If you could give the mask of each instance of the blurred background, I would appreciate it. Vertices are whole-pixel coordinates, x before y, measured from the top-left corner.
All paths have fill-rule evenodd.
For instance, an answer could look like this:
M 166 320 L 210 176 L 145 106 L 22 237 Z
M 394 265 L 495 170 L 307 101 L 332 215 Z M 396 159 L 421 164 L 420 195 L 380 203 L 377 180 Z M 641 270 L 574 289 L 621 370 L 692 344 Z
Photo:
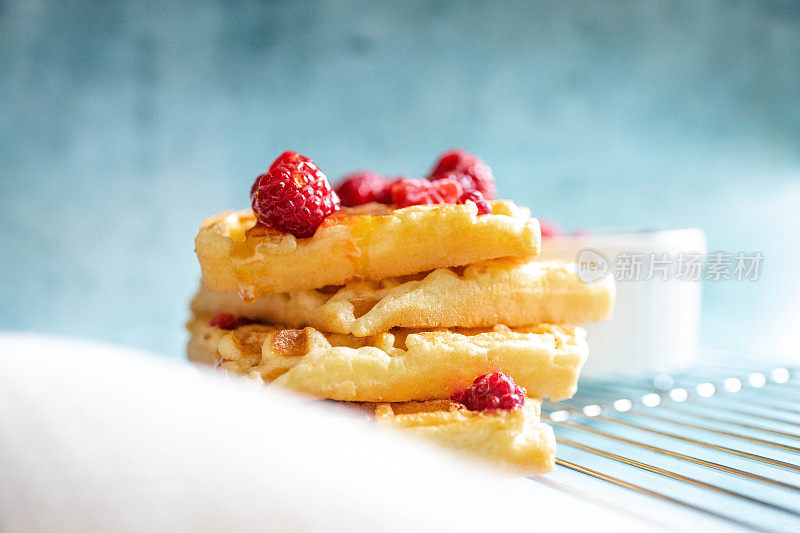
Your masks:
M 800 2 L 324 2 L 0 2 L 0 329 L 37 331 L 112 341 L 182 358 L 187 304 L 200 276 L 192 242 L 202 218 L 220 210 L 247 207 L 250 183 L 281 151 L 291 148 L 313 158 L 332 180 L 357 167 L 410 176 L 425 174 L 440 151 L 458 146 L 480 155 L 494 170 L 500 194 L 569 229 L 702 227 L 711 251 L 764 253 L 760 281 L 705 283 L 701 345 L 797 357 L 796 333 L 800 324 Z

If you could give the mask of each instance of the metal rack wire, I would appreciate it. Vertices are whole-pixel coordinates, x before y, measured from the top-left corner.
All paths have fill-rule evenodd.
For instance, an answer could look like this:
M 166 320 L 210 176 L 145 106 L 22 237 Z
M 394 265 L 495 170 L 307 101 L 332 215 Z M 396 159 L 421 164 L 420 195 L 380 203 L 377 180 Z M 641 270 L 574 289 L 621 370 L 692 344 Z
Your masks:
M 542 417 L 554 426 L 559 446 L 556 473 L 569 471 L 603 482 L 593 491 L 576 488 L 582 484 L 559 481 L 559 475 L 536 480 L 561 490 L 613 505 L 618 500 L 607 493 L 608 484 L 635 494 L 639 500 L 625 509 L 645 509 L 656 502 L 734 529 L 800 531 L 800 368 L 775 365 L 767 370 L 715 364 L 699 366 L 687 372 L 603 380 L 583 379 L 573 400 L 544 404 Z M 638 511 L 640 515 L 650 518 L 649 513 Z

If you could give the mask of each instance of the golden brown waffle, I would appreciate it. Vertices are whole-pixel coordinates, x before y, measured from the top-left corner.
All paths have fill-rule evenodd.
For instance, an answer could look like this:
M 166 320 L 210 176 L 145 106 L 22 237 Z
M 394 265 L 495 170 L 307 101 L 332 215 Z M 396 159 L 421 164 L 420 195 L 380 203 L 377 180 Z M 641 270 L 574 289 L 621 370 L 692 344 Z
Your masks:
M 309 290 L 290 293 L 272 293 L 263 295 L 252 303 L 245 303 L 236 292 L 214 292 L 202 287 L 192 301 L 192 311 L 197 315 L 224 312 L 266 323 L 277 323 L 292 327 L 311 326 L 321 331 L 368 336 L 395 328 L 482 327 L 504 324 L 513 327 L 544 323 L 580 324 L 606 319 L 612 314 L 615 295 L 613 278 L 609 276 L 593 284 L 586 284 L 580 281 L 572 264 L 527 260 L 497 259 L 458 268 L 443 268 L 416 277 L 392 278 L 379 281 L 355 281 L 333 290 Z
M 208 325 L 209 317 L 197 317 L 187 325 L 191 336 L 187 352 L 191 360 L 218 365 L 229 372 L 246 375 L 320 398 L 346 401 L 393 402 L 447 398 L 455 391 L 466 389 L 478 375 L 494 371 L 506 372 L 533 397 L 557 400 L 571 397 L 576 389 L 579 372 L 588 354 L 584 330 L 575 327 L 548 325 L 510 329 L 504 326 L 487 329 L 414 330 L 398 329 L 368 337 L 323 333 L 313 328 L 291 329 L 265 325 L 242 326 L 229 332 Z
M 468 410 L 463 405 L 447 400 L 437 400 L 422 402 L 388 403 L 378 404 L 375 409 L 376 420 L 379 424 L 400 429 L 406 432 L 487 461 L 520 469 L 527 474 L 537 474 L 549 472 L 555 467 L 555 438 L 551 427 L 539 421 L 541 401 L 527 398 L 524 406 L 518 409 L 477 412 Z
M 395 210 L 379 204 L 369 204 L 355 208 L 344 208 L 326 219 L 312 238 L 302 239 L 259 225 L 250 210 L 221 214 L 205 220 L 195 241 L 205 286 L 214 291 L 237 291 L 246 299 L 273 292 L 290 292 L 343 284 L 354 279 L 378 280 L 391 277 L 410 275 L 443 267 L 459 266 L 501 257 L 527 257 L 539 254 L 540 238 L 538 221 L 529 217 L 529 212 L 507 201 L 492 202 L 493 214 L 478 216 L 474 203 L 456 204 L 418 205 Z
M 464 405 L 445 399 L 394 403 L 340 402 L 324 401 L 343 408 L 333 412 L 332 416 L 341 416 L 348 419 L 365 423 L 374 421 L 381 427 L 398 430 L 495 465 L 512 469 L 526 475 L 547 473 L 553 469 L 555 458 L 555 441 L 552 429 L 547 425 L 540 422 L 541 400 L 526 397 L 525 406 L 512 411 L 500 410 L 477 412 L 468 410 Z

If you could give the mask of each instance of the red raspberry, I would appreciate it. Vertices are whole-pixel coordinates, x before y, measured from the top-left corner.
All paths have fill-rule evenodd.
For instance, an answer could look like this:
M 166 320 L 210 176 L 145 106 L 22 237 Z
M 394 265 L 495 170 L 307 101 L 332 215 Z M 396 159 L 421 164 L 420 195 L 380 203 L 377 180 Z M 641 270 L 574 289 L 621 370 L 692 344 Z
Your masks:
M 339 197 L 343 206 L 353 207 L 372 202 L 376 202 L 386 204 L 392 204 L 391 190 L 394 180 L 388 180 L 384 177 L 375 173 L 368 171 L 357 171 L 346 175 L 342 181 L 337 185 L 335 190 Z
M 469 410 L 478 411 L 497 409 L 515 409 L 524 405 L 526 390 L 515 383 L 512 377 L 499 372 L 479 376 L 468 389 L 453 394 L 450 400 L 464 404 Z
M 477 191 L 473 191 L 471 192 L 466 192 L 459 198 L 458 203 L 463 204 L 467 202 L 467 201 L 471 201 L 476 204 L 478 211 L 478 215 L 491 214 L 492 210 L 491 205 L 486 201 L 481 193 Z
M 398 208 L 414 205 L 449 203 L 456 203 L 462 194 L 462 187 L 456 179 L 444 179 L 433 182 L 423 179 L 400 179 L 393 184 L 391 192 L 392 196 L 392 203 Z
M 290 233 L 299 238 L 311 237 L 325 218 L 340 208 L 339 197 L 332 191 L 326 176 L 310 159 L 291 151 L 286 151 L 273 162 L 268 171 L 257 178 L 251 189 L 252 208 L 259 222 L 279 230 Z
M 275 159 L 268 169 L 270 171 L 279 166 L 296 166 L 304 162 L 312 162 L 309 158 L 290 150 L 286 150 L 279 157 Z
M 285 151 L 273 161 L 268 170 L 268 172 L 280 165 L 296 165 L 302 162 L 311 161 L 311 160 L 293 151 Z M 251 187 L 250 196 L 253 196 L 256 190 L 258 182 L 257 178 Z
M 209 325 L 213 327 L 216 327 L 227 330 L 232 330 L 238 327 L 251 323 L 250 320 L 243 317 L 238 317 L 229 313 L 218 313 L 210 320 Z
M 552 221 L 544 219 L 539 220 L 541 235 L 542 238 L 549 238 L 558 236 L 562 234 L 562 232 L 556 223 Z
M 449 178 L 458 178 L 464 192 L 479 191 L 488 200 L 494 200 L 496 191 L 493 174 L 489 166 L 477 157 L 463 150 L 451 150 L 440 155 L 439 159 L 430 174 L 429 179 L 434 181 Z

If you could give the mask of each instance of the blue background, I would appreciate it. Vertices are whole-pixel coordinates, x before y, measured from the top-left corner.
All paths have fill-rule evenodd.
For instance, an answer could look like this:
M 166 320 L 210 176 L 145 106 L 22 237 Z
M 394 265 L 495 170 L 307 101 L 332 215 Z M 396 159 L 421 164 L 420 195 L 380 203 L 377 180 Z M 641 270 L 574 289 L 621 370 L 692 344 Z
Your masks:
M 536 215 L 555 219 L 567 228 L 704 228 L 712 250 L 761 251 L 765 256 L 761 281 L 706 283 L 702 341 L 707 346 L 797 354 L 795 336 L 800 324 L 800 42 L 800 4 L 791 2 L 550 2 L 196 3 L 142 2 L 78 3 L 0 2 L 0 329 L 33 330 L 126 343 L 176 357 L 182 355 L 187 302 L 199 278 L 192 242 L 201 219 L 221 209 L 246 207 L 249 185 L 277 154 L 289 147 L 312 157 L 333 180 L 348 170 L 365 167 L 393 174 L 422 175 L 440 151 L 457 145 L 480 155 L 493 167 L 501 195 L 530 206 Z

